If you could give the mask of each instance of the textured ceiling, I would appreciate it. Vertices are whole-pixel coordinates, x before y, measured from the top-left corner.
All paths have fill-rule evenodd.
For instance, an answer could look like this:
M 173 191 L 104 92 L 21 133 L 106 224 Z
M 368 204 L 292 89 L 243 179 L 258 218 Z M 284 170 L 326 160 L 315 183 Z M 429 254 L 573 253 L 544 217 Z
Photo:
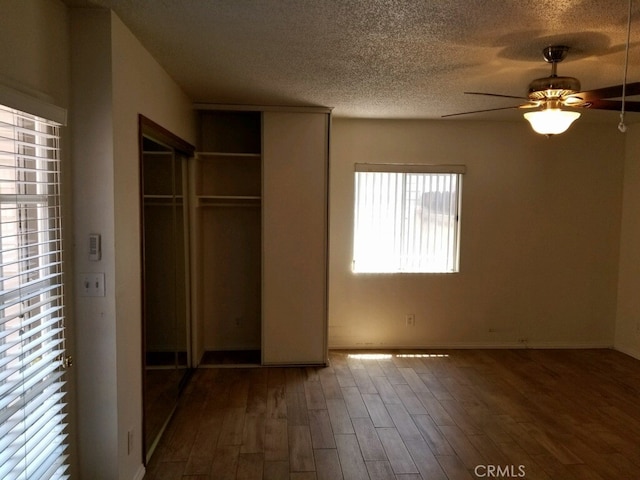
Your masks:
M 463 91 L 480 91 L 525 97 L 530 80 L 549 75 L 551 67 L 543 61 L 541 50 L 552 43 L 570 46 L 568 58 L 558 66 L 558 74 L 580 78 L 584 90 L 623 83 L 629 2 L 625 0 L 429 0 L 418 1 L 382 0 L 86 0 L 93 5 L 112 8 L 194 102 L 269 105 L 313 105 L 333 107 L 335 116 L 402 118 L 437 118 L 445 114 L 518 104 L 517 100 L 466 95 Z M 629 81 L 640 81 L 640 2 L 635 3 L 632 18 Z M 482 118 L 504 119 L 518 110 L 482 114 Z M 592 111 L 588 115 L 606 115 L 611 113 Z M 481 118 L 474 115 L 455 118 Z

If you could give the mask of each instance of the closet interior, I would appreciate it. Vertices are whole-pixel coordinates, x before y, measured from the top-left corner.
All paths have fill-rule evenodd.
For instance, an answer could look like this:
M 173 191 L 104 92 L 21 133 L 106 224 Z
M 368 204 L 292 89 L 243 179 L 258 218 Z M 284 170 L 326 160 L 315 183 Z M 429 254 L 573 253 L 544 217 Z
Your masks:
M 204 107 L 197 110 L 198 130 L 197 149 L 141 116 L 141 198 L 143 278 L 144 404 L 145 451 L 148 459 L 176 405 L 179 394 L 192 368 L 273 365 L 323 365 L 327 363 L 328 146 L 330 122 L 329 109 L 220 108 Z
M 194 293 L 195 319 L 197 323 L 196 350 L 200 365 L 261 364 L 261 329 L 262 201 L 261 113 L 257 111 L 200 111 L 199 116 L 199 132 L 198 147 L 192 171 L 195 194 L 193 249 L 194 255 Z

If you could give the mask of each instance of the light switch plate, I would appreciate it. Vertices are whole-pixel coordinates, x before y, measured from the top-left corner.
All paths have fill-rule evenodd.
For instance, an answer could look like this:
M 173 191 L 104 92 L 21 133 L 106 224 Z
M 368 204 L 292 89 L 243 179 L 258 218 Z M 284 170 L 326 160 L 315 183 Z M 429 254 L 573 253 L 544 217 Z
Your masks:
M 80 296 L 87 297 L 105 297 L 105 273 L 81 273 L 79 276 L 80 280 L 79 291 Z

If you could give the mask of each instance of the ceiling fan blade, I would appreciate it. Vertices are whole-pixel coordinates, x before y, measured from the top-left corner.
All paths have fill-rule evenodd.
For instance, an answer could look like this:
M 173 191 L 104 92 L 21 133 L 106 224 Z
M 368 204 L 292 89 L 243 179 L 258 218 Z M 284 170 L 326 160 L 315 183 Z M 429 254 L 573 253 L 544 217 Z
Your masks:
M 570 95 L 572 97 L 576 96 L 581 98 L 587 102 L 593 102 L 594 100 L 615 98 L 622 97 L 623 91 L 623 85 L 614 85 L 616 86 L 605 87 L 587 91 L 580 92 Z M 635 82 L 633 83 L 626 84 L 625 91 L 625 96 L 629 96 L 640 95 L 640 82 Z
M 522 106 L 512 106 L 510 107 L 503 107 L 497 108 L 487 109 L 472 111 L 458 113 L 443 115 L 442 114 L 441 118 L 456 116 L 472 114 L 476 113 L 480 113 L 493 111 L 504 110 L 520 108 Z
M 597 99 L 590 102 L 591 104 L 586 108 L 592 109 L 613 110 L 617 111 L 621 111 L 622 107 L 622 101 L 614 100 L 609 100 Z M 624 102 L 625 111 L 636 112 L 640 112 L 640 102 L 626 101 Z
M 529 103 L 526 103 L 518 106 L 517 108 L 524 109 L 541 107 L 544 103 L 544 101 L 529 101 Z
M 479 95 L 489 96 L 496 97 L 508 98 L 521 99 L 528 100 L 528 97 L 516 96 L 497 94 L 492 93 L 476 92 L 464 92 L 464 94 Z

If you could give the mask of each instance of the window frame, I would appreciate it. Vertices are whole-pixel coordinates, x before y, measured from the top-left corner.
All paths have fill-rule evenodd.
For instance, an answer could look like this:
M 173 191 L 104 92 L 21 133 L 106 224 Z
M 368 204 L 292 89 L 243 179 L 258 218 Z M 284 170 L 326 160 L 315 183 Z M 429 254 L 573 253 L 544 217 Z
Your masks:
M 407 274 L 451 274 L 460 272 L 460 250 L 461 214 L 463 177 L 466 172 L 466 165 L 380 163 L 354 163 L 354 198 L 353 243 L 351 272 L 357 275 L 378 274 L 390 275 Z M 425 193 L 433 192 L 434 183 L 422 184 L 421 194 L 415 189 L 408 193 L 406 185 L 415 175 L 434 175 L 428 181 L 433 182 L 434 178 L 451 182 L 447 187 L 455 189 L 446 190 L 447 186 L 439 182 L 436 187 L 442 192 L 448 192 L 446 216 L 441 223 L 449 223 L 447 227 L 435 227 L 432 219 L 428 220 L 427 233 L 431 235 L 446 235 L 447 247 L 419 246 L 417 251 L 412 250 L 415 245 L 409 246 L 411 235 L 418 236 L 420 242 L 424 244 L 422 236 L 425 231 L 424 227 L 417 230 L 416 220 L 407 219 L 407 210 L 412 203 L 417 211 L 418 193 L 424 199 Z M 385 195 L 389 202 L 377 201 L 375 195 L 359 192 L 359 182 L 367 173 L 380 174 L 391 174 L 388 179 L 377 175 L 377 180 L 390 182 L 394 180 L 398 185 L 378 188 L 378 196 Z M 373 247 L 368 255 L 371 262 L 362 267 L 363 257 L 366 261 L 367 254 L 361 255 L 359 250 L 364 243 L 362 235 L 372 238 L 372 234 L 378 239 L 385 238 L 387 245 Z M 370 217 L 372 208 L 387 209 L 386 220 L 369 222 L 367 233 L 358 232 L 363 228 L 359 215 L 364 213 Z M 427 255 L 436 255 L 435 262 L 428 263 L 423 257 Z M 388 258 L 387 263 L 372 259 Z M 440 250 L 446 251 L 446 259 L 442 258 Z M 381 255 L 381 250 L 389 251 L 389 255 Z M 379 205 L 367 206 L 363 204 L 373 202 Z M 374 231 L 377 228 L 384 228 L 385 232 Z M 394 209 L 393 214 L 389 214 L 389 208 Z M 382 227 L 377 223 L 388 223 Z M 425 219 L 421 210 L 420 218 Z M 380 210 L 377 214 L 384 215 Z M 429 196 L 430 202 L 434 198 Z M 389 232 L 390 227 L 394 233 Z
M 7 96 L 7 88 L 0 87 L 1 130 L 0 167 L 0 204 L 3 214 L 0 235 L 1 283 L 0 300 L 0 350 L 0 391 L 0 429 L 1 433 L 0 471 L 2 478 L 68 478 L 70 444 L 68 440 L 68 392 L 64 370 L 68 363 L 66 353 L 61 183 L 60 127 L 66 118 L 66 111 L 24 96 L 16 92 Z M 41 113 L 50 114 L 52 118 L 43 117 Z

